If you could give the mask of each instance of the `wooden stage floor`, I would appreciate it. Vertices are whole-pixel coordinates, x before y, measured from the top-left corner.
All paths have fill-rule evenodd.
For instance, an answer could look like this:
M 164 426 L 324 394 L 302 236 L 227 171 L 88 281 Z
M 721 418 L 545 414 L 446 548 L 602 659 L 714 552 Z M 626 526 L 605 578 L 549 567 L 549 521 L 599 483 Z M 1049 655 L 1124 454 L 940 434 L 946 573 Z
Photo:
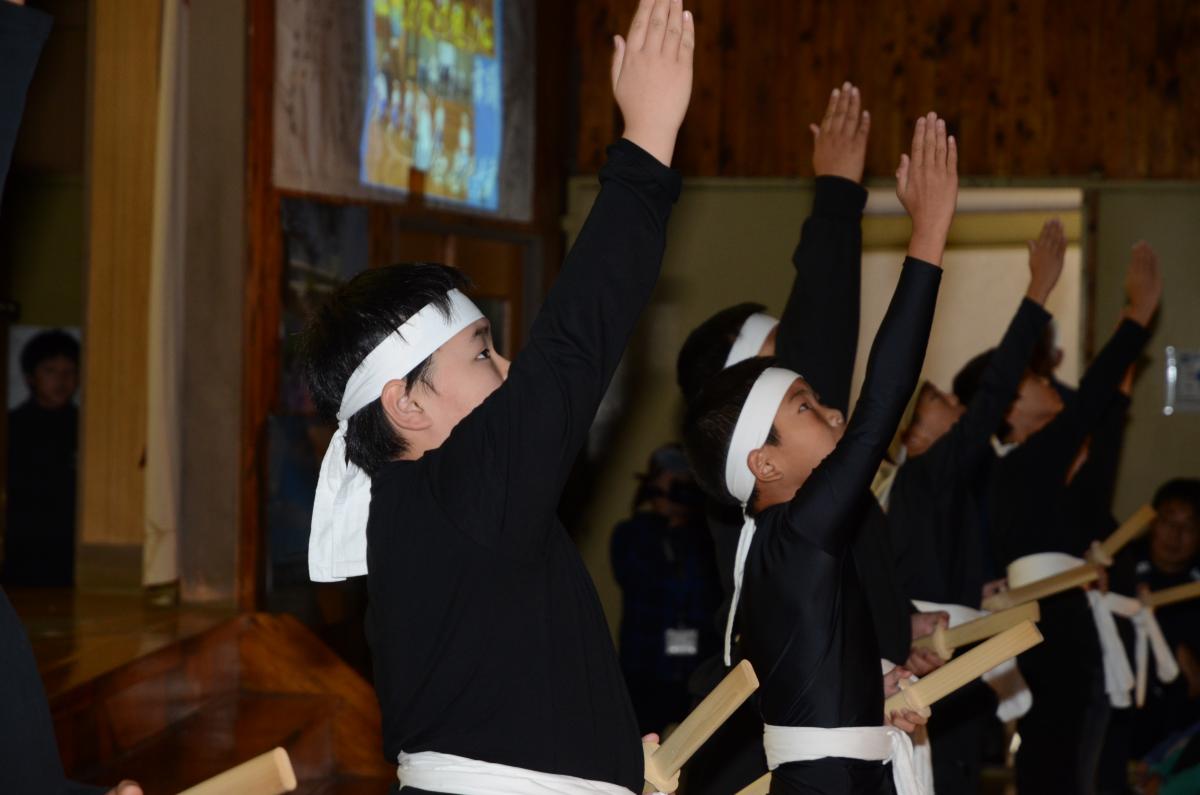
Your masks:
M 153 606 L 139 593 L 81 593 L 71 589 L 29 589 L 14 588 L 5 590 L 28 632 L 48 696 L 51 700 L 77 686 L 181 640 L 205 632 L 237 614 L 231 609 L 224 609 L 176 606 L 167 607 Z

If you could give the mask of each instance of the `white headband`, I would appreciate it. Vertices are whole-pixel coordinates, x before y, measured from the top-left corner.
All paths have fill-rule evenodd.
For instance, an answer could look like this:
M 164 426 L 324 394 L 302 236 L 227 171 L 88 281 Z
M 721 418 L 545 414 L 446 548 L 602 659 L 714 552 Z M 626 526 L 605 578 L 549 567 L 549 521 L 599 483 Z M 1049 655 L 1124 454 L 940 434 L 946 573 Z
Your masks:
M 739 535 L 733 573 L 734 590 L 724 636 L 724 657 L 726 665 L 731 665 L 732 631 L 742 586 L 745 565 L 756 528 L 756 521 L 744 511 L 755 487 L 756 479 L 748 464 L 748 458 L 751 452 L 763 446 L 767 441 L 778 409 L 792 384 L 801 376 L 793 371 L 777 367 L 771 367 L 764 370 L 755 381 L 739 414 L 726 458 L 725 482 L 730 494 L 741 502 L 744 513 L 744 521 Z
M 748 317 L 744 322 L 730 350 L 723 367 L 728 368 L 742 361 L 759 356 L 761 349 L 771 332 L 778 324 L 778 319 L 763 313 L 757 313 Z
M 483 317 L 479 309 L 458 289 L 446 293 L 450 303 L 448 317 L 434 304 L 428 304 L 377 345 L 363 360 L 348 379 L 337 416 L 339 423 L 322 462 L 314 503 L 309 544 L 309 570 L 312 581 L 329 582 L 366 574 L 366 528 L 370 504 L 371 478 L 346 458 L 346 433 L 350 417 L 379 398 L 388 382 L 406 377 L 417 366 L 458 333 Z

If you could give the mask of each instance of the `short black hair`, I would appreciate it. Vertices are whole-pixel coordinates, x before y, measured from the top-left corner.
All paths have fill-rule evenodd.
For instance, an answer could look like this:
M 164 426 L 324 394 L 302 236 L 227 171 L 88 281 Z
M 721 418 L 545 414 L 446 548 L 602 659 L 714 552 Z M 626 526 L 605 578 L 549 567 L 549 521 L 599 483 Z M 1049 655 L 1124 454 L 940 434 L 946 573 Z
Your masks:
M 1153 505 L 1157 510 L 1166 501 L 1179 501 L 1187 503 L 1190 507 L 1196 520 L 1200 522 L 1200 479 L 1190 478 L 1178 478 L 1165 482 L 1156 492 L 1153 499 Z
M 995 351 L 994 347 L 981 353 L 968 361 L 953 378 L 952 389 L 957 399 L 965 406 L 969 404 L 979 390 L 983 375 Z
M 450 303 L 447 294 L 451 289 L 464 289 L 469 281 L 457 270 L 440 264 L 408 263 L 365 271 L 338 288 L 311 317 L 302 335 L 301 352 L 305 376 L 317 410 L 324 417 L 335 421 L 349 377 L 370 352 L 386 337 L 426 306 L 432 304 L 449 317 Z M 390 425 L 380 402 L 377 398 L 349 419 L 346 437 L 347 459 L 371 476 L 384 464 L 408 452 L 408 444 Z M 429 358 L 408 373 L 407 384 L 428 383 Z
M 690 403 L 713 377 L 724 369 L 725 361 L 745 322 L 750 316 L 763 311 L 765 306 L 755 303 L 743 303 L 725 309 L 715 314 L 695 328 L 688 336 L 681 349 L 677 361 L 677 381 L 686 402 Z
M 47 360 L 59 357 L 66 357 L 78 366 L 80 355 L 80 346 L 78 341 L 70 334 L 60 329 L 53 329 L 38 333 L 29 339 L 23 347 L 20 356 L 20 364 L 23 374 L 31 378 L 38 366 Z
M 995 352 L 995 347 L 981 353 L 969 360 L 954 377 L 952 389 L 956 397 L 964 407 L 968 406 L 980 389 L 984 374 Z M 1007 439 L 1011 432 L 1011 427 L 1006 420 L 1001 420 L 1000 424 L 994 431 L 995 435 L 1001 440 Z
M 742 409 L 756 381 L 765 370 L 777 364 L 773 357 L 755 357 L 734 365 L 717 373 L 700 391 L 689 405 L 685 417 L 683 435 L 684 447 L 698 483 L 711 497 L 725 504 L 737 504 L 738 500 L 729 493 L 725 477 L 726 462 L 733 434 Z M 767 444 L 778 444 L 778 437 L 773 426 L 767 438 Z M 752 495 L 747 505 L 752 505 L 754 500 Z

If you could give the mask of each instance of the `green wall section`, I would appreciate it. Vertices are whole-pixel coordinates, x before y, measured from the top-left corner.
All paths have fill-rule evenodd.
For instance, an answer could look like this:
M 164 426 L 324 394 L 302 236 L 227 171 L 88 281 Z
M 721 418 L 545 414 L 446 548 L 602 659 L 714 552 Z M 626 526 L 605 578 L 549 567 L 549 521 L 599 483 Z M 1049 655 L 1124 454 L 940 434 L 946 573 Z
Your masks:
M 55 176 L 11 178 L 5 193 L 3 211 L 3 232 L 0 236 L 0 256 L 8 273 L 9 295 L 21 305 L 19 324 L 81 326 L 83 321 L 84 217 L 83 179 Z
M 1200 477 L 1200 413 L 1179 413 L 1163 416 L 1165 347 L 1169 345 L 1192 350 L 1200 349 L 1200 186 L 1158 186 L 1147 184 L 1100 189 L 1097 207 L 1097 269 L 1093 331 L 1097 347 L 1108 339 L 1124 301 L 1124 281 L 1131 245 L 1141 238 L 1153 243 L 1158 253 L 1164 276 L 1164 299 L 1135 389 L 1114 503 L 1117 518 L 1123 518 L 1151 499 L 1155 489 L 1167 479 L 1180 476 Z

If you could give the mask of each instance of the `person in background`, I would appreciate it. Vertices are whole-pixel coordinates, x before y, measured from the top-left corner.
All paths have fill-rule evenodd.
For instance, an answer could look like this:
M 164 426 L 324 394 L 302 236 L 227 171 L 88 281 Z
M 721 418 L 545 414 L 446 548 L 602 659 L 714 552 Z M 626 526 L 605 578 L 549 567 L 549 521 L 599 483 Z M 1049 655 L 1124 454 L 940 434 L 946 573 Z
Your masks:
M 78 784 L 66 779 L 57 747 L 51 715 L 28 637 L 4 590 L 0 588 L 0 706 L 0 793 L 52 793 L 56 795 L 142 795 L 142 789 L 134 782 L 123 781 L 111 790 Z M 44 12 L 23 8 L 21 0 L 0 1 L 0 190 L 6 178 L 30 80 L 52 24 L 52 18 Z
M 633 516 L 616 526 L 611 543 L 612 567 L 623 594 L 620 636 L 620 660 L 642 733 L 660 732 L 685 716 L 691 703 L 687 683 L 699 661 L 719 650 L 718 636 L 711 619 L 722 597 L 714 555 L 703 514 L 704 499 L 693 479 L 686 458 L 677 444 L 662 446 L 653 453 L 634 499 Z
M 1157 746 L 1200 720 L 1200 601 L 1187 601 L 1156 609 L 1155 614 L 1169 645 L 1176 655 L 1181 675 L 1170 683 L 1160 682 L 1151 664 L 1144 707 L 1115 710 L 1105 745 L 1105 793 L 1127 793 L 1124 773 L 1128 760 L 1145 758 Z M 1130 545 L 1118 555 L 1109 573 L 1109 590 L 1131 597 L 1200 580 L 1200 479 L 1182 478 L 1166 482 L 1156 492 L 1152 503 L 1158 513 L 1146 537 Z M 1129 646 L 1133 638 L 1132 627 L 1126 622 L 1119 623 Z
M 7 509 L 5 545 L 4 582 L 10 585 L 46 587 L 71 587 L 74 583 L 74 546 L 78 410 L 73 401 L 78 387 L 79 343 L 65 331 L 53 330 L 36 334 L 24 347 L 19 361 L 30 393 L 28 399 L 9 414 Z

